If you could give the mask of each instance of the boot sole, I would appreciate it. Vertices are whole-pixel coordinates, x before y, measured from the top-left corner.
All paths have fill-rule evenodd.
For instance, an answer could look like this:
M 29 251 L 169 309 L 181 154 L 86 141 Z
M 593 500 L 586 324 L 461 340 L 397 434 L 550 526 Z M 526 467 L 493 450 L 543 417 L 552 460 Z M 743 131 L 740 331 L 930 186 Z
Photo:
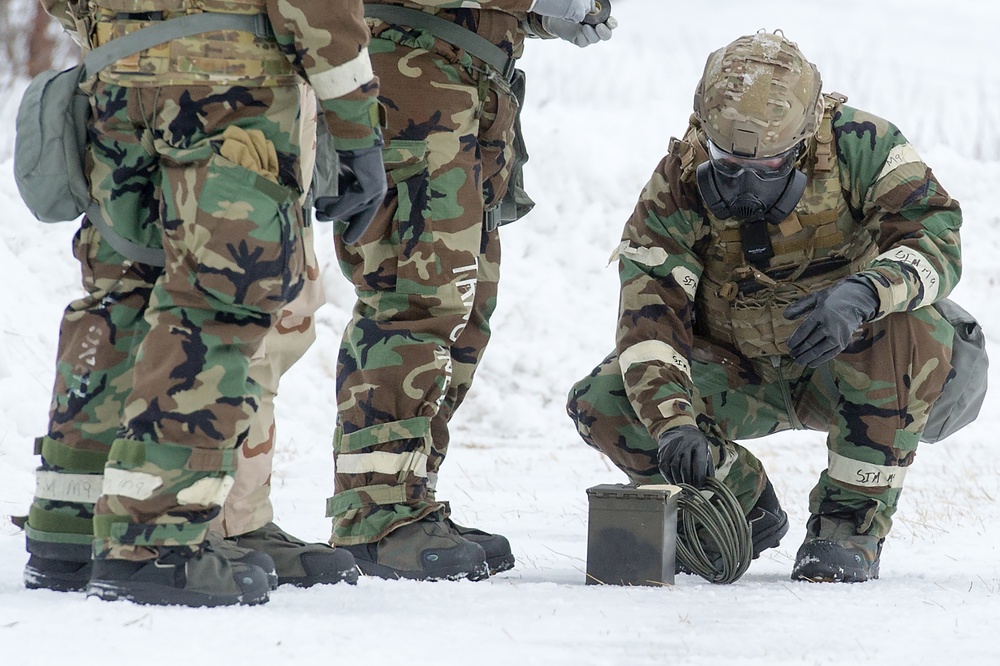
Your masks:
M 357 566 L 350 569 L 339 572 L 334 572 L 311 576 L 293 577 L 278 577 L 278 584 L 283 585 L 289 585 L 302 588 L 307 588 L 317 585 L 326 585 L 342 583 L 350 585 L 356 585 L 359 577 Z
M 119 581 L 109 581 L 91 580 L 86 589 L 88 597 L 97 597 L 106 601 L 124 600 L 143 605 L 176 605 L 188 607 L 214 607 L 238 605 L 259 605 L 267 602 L 269 598 L 266 592 L 260 595 L 246 597 L 246 595 L 215 595 L 169 588 L 162 585 L 143 583 L 126 583 Z
M 830 565 L 820 566 L 804 567 L 793 572 L 792 579 L 798 581 L 818 583 L 859 583 L 878 578 L 878 571 L 871 572 L 861 569 L 853 569 Z
M 488 578 L 489 574 L 488 568 L 484 562 L 482 566 L 477 567 L 470 571 L 468 567 L 455 567 L 451 569 L 429 574 L 417 571 L 403 571 L 364 560 L 358 560 L 357 565 L 363 575 L 390 580 L 402 579 L 431 581 L 448 580 L 460 580 L 467 579 L 473 581 L 479 581 Z

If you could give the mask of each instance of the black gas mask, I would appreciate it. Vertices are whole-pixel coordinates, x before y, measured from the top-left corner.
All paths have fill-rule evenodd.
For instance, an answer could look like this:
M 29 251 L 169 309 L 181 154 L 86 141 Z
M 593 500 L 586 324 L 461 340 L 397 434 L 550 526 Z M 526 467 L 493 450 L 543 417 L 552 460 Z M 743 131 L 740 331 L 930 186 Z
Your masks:
M 752 158 L 737 156 L 722 150 L 708 141 L 710 160 L 697 167 L 697 182 L 703 201 L 713 214 L 720 219 L 735 217 L 744 223 L 741 227 L 744 249 L 749 260 L 754 264 L 766 266 L 773 255 L 767 223 L 778 224 L 790 215 L 803 194 L 808 179 L 804 173 L 794 168 L 800 149 L 798 145 L 776 156 L 763 158 Z

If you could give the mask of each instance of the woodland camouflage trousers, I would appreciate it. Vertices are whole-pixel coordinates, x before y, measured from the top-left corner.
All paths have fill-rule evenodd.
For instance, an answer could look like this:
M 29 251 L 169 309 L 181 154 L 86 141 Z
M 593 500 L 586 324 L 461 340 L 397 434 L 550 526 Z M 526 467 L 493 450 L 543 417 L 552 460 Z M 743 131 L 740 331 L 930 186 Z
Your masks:
M 698 425 L 710 440 L 717 476 L 736 496 L 747 513 L 763 491 L 767 477 L 761 461 L 734 440 L 753 439 L 789 429 L 807 429 L 827 432 L 828 465 L 810 495 L 807 537 L 854 543 L 875 558 L 879 544 L 889 532 L 903 482 L 930 411 L 951 372 L 950 358 L 954 329 L 933 307 L 926 307 L 910 313 L 896 313 L 864 326 L 855 341 L 835 359 L 814 370 L 795 365 L 786 357 L 756 359 L 755 363 L 724 347 L 696 337 L 691 362 Z M 664 483 L 657 466 L 657 444 L 637 417 L 625 391 L 617 355 L 613 353 L 570 391 L 567 410 L 586 443 L 607 455 L 635 483 Z
M 389 183 L 388 195 L 373 224 L 356 245 L 347 246 L 337 233 L 337 251 L 342 271 L 354 285 L 358 300 L 342 340 L 337 372 L 338 420 L 334 443 L 336 494 L 328 501 L 327 514 L 333 518 L 332 544 L 345 545 L 376 541 L 397 527 L 429 516 L 444 517 L 448 508 L 435 498 L 435 482 L 449 443 L 448 421 L 465 397 L 490 336 L 489 320 L 495 308 L 500 257 L 499 233 L 483 229 L 484 208 L 500 201 L 508 182 L 515 101 L 503 82 L 482 77 L 467 54 L 425 34 L 388 30 L 372 41 L 370 51 L 381 86 L 381 100 L 388 111 L 387 141 L 383 155 Z
M 27 521 L 29 548 L 40 543 L 92 544 L 97 557 L 143 559 L 155 556 L 155 546 L 200 545 L 231 488 L 236 456 L 258 404 L 260 389 L 248 375 L 249 361 L 282 308 L 302 291 L 305 262 L 299 167 L 299 92 L 297 88 L 173 87 L 136 89 L 98 83 L 88 160 L 92 194 L 114 232 L 132 243 L 165 250 L 163 269 L 131 261 L 114 250 L 86 217 L 73 243 L 87 295 L 69 305 L 62 319 L 49 431 L 35 446 L 42 457 L 38 489 Z

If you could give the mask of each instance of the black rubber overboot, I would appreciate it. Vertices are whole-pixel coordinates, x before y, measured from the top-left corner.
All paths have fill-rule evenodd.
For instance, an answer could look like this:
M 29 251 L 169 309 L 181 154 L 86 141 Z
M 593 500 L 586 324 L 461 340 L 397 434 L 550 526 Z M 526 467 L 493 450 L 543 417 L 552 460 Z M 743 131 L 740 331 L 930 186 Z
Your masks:
M 257 566 L 231 563 L 221 554 L 203 548 L 194 552 L 189 547 L 159 548 L 159 555 L 156 559 L 141 561 L 102 559 L 95 560 L 91 579 L 87 587 L 87 594 L 106 600 L 128 600 L 138 604 L 207 607 L 237 605 L 256 605 L 267 601 L 269 586 L 265 572 Z
M 798 549 L 791 576 L 792 580 L 815 582 L 865 582 L 879 577 L 881 541 L 879 541 L 876 557 L 870 560 L 863 549 L 856 547 L 849 543 L 841 543 L 825 539 L 809 539 Z
M 483 548 L 488 569 L 489 576 L 512 569 L 516 563 L 508 539 L 502 535 L 489 533 L 479 529 L 458 525 L 449 518 L 444 521 L 450 532 Z
M 451 533 L 443 522 L 425 519 L 399 527 L 375 543 L 341 546 L 353 555 L 361 572 L 366 575 L 387 579 L 442 580 L 453 580 L 466 579 L 477 581 L 489 577 L 483 547 Z
M 777 547 L 789 528 L 787 515 L 781 508 L 776 494 L 770 481 L 768 480 L 761 495 L 747 516 L 751 529 L 753 559 L 757 559 L 764 550 Z
M 884 538 L 868 534 L 859 534 L 865 521 L 864 516 L 857 510 L 846 507 L 842 510 L 810 515 L 806 525 L 806 538 L 797 553 L 791 576 L 792 580 L 819 582 L 862 582 L 878 578 L 880 557 Z
M 277 581 L 281 584 L 288 584 L 300 587 L 310 587 L 317 584 L 356 583 L 358 579 L 358 569 L 351 551 L 319 543 L 307 543 L 285 532 L 272 521 L 259 529 L 240 536 L 229 537 L 228 542 L 240 547 L 267 554 L 273 559 L 277 570 Z
M 81 592 L 85 590 L 92 572 L 91 553 L 93 547 L 89 544 L 76 544 L 44 542 L 31 539 L 26 539 L 26 548 L 30 555 L 23 574 L 25 587 L 29 589 L 46 589 L 63 592 Z

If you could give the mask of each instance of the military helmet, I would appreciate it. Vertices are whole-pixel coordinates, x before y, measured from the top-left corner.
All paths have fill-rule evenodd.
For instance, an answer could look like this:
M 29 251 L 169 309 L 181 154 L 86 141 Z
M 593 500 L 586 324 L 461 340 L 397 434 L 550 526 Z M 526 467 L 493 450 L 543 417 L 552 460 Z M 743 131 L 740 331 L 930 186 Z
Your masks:
M 823 111 L 820 74 L 814 65 L 807 61 L 795 43 L 788 41 L 780 31 L 769 33 L 762 31 L 755 34 L 742 37 L 710 55 L 694 95 L 694 113 L 710 140 L 723 151 L 743 157 L 773 157 L 788 150 L 816 133 Z

